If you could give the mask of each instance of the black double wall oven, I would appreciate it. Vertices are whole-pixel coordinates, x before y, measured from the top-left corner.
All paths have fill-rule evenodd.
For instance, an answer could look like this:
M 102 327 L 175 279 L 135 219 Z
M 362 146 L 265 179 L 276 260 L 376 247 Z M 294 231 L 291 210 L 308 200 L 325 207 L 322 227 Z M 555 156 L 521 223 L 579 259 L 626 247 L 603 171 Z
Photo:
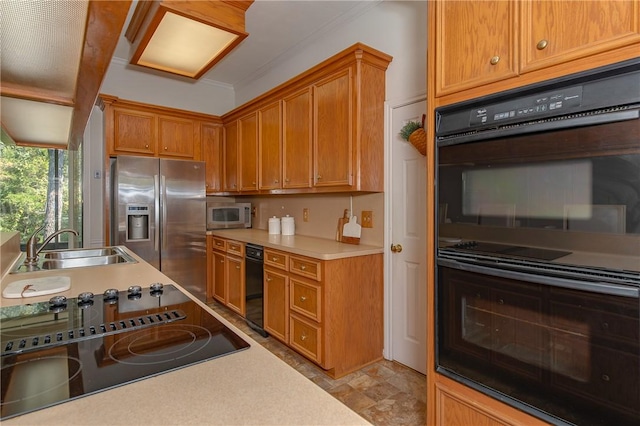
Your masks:
M 436 371 L 552 424 L 603 425 L 640 424 L 640 58 L 538 84 L 436 109 L 437 177 Z

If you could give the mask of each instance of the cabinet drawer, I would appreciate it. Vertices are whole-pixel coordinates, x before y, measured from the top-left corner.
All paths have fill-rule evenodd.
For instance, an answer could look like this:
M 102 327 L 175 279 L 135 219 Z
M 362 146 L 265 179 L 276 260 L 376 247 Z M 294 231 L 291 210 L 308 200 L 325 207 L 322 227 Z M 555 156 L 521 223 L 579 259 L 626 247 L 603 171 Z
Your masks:
M 289 268 L 290 272 L 294 273 L 313 279 L 317 281 L 321 281 L 321 261 L 305 258 L 292 256 L 290 257 Z
M 226 243 L 225 239 L 217 237 L 213 237 L 213 248 L 217 250 L 224 251 L 222 252 L 226 251 Z
M 244 243 L 243 243 L 236 241 L 231 240 L 227 240 L 226 243 L 226 249 L 227 253 L 233 254 L 239 256 L 244 257 Z
M 290 308 L 291 310 L 304 315 L 318 322 L 321 322 L 321 287 L 315 283 L 305 282 L 292 278 L 290 280 Z
M 290 345 L 308 358 L 320 364 L 321 362 L 322 339 L 321 332 L 321 327 L 313 322 L 306 320 L 294 315 L 291 315 L 290 320 Z
M 267 265 L 272 266 L 276 268 L 284 270 L 288 270 L 288 265 L 289 255 L 281 252 L 268 249 L 264 249 L 264 264 Z

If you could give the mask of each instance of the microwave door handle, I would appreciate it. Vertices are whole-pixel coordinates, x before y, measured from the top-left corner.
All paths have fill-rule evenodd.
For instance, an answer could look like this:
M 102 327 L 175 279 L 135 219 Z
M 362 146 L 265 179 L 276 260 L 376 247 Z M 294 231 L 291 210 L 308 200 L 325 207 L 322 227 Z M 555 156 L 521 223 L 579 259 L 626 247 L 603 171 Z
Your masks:
M 530 282 L 548 286 L 572 289 L 603 294 L 619 296 L 631 298 L 640 299 L 640 289 L 633 287 L 608 283 L 590 282 L 569 279 L 531 273 L 526 273 L 503 269 L 493 266 L 486 266 L 459 261 L 440 257 L 437 261 L 437 265 L 446 266 L 455 269 L 471 272 L 475 272 L 493 276 Z
M 159 177 L 156 173 L 154 176 L 154 201 L 155 205 L 154 214 L 154 249 L 157 253 L 159 251 L 160 229 L 159 217 L 160 213 L 160 198 Z

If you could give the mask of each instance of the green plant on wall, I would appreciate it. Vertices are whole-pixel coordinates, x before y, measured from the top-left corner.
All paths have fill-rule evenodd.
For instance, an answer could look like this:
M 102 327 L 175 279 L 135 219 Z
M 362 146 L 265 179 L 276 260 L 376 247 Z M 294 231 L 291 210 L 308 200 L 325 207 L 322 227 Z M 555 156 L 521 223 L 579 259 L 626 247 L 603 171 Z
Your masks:
M 422 127 L 422 126 L 421 122 L 413 121 L 409 121 L 404 125 L 400 131 L 400 134 L 403 139 L 409 141 L 409 138 L 412 133 L 418 129 Z

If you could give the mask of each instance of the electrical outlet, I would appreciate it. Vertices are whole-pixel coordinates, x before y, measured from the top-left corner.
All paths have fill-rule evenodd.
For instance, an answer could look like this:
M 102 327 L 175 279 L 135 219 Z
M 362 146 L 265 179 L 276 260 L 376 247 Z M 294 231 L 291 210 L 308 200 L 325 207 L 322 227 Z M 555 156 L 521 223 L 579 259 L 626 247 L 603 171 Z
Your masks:
M 309 209 L 307 208 L 303 208 L 303 222 L 308 222 L 309 220 Z
M 361 224 L 362 228 L 373 228 L 372 211 L 362 211 L 361 218 Z

